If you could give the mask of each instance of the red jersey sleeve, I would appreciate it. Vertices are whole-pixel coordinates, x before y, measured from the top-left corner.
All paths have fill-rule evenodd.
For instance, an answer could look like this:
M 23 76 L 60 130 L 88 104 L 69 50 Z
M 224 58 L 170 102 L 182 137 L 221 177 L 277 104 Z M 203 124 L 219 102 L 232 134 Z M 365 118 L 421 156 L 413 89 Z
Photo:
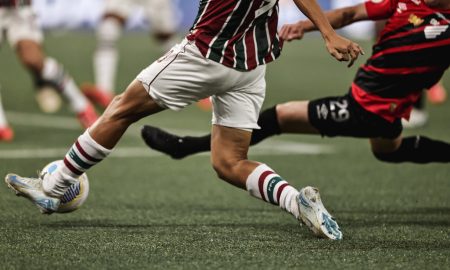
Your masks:
M 365 5 L 368 16 L 368 18 L 372 20 L 377 20 L 384 19 L 388 18 L 395 12 L 398 1 L 399 0 L 369 0 L 365 2 Z

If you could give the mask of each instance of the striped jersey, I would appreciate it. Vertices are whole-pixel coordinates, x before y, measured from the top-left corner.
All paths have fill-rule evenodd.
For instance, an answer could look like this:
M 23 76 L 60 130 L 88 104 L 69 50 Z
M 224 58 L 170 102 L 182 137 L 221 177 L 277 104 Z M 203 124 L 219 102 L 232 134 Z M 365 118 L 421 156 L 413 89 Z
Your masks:
M 214 61 L 238 70 L 251 70 L 260 65 L 266 64 L 274 60 L 280 55 L 282 44 L 277 34 L 278 14 L 279 11 L 278 0 L 200 0 L 199 12 L 187 38 L 196 44 L 203 56 Z
M 370 0 L 365 5 L 369 17 L 374 20 L 388 18 L 387 23 L 373 49 L 372 55 L 368 60 L 358 71 L 352 85 L 352 93 L 355 98 L 364 108 L 381 116 L 389 121 L 393 121 L 397 118 L 408 118 L 413 104 L 417 101 L 423 90 L 429 88 L 438 82 L 450 64 L 450 10 L 441 10 L 427 6 L 422 0 Z
M 13 7 L 22 6 L 26 6 L 31 4 L 31 0 L 0 0 L 0 7 Z

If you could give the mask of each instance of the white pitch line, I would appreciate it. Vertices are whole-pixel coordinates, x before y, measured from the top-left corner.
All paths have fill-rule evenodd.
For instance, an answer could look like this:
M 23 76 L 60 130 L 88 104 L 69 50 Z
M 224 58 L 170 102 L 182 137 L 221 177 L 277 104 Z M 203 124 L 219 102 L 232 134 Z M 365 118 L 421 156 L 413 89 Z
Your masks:
M 250 155 L 307 155 L 330 154 L 335 152 L 334 148 L 330 146 L 317 144 L 303 143 L 275 139 L 271 139 L 250 148 Z M 21 125 L 54 128 L 69 130 L 81 130 L 76 120 L 72 118 L 66 117 L 16 112 L 9 111 L 7 114 L 9 119 L 15 124 Z M 43 148 L 21 149 L 0 150 L 0 159 L 21 159 L 44 158 L 62 158 L 66 153 L 69 146 L 66 148 Z M 110 157 L 114 158 L 158 157 L 164 155 L 158 152 L 150 150 L 145 146 L 140 147 L 120 147 L 116 148 Z M 177 133 L 196 135 L 199 134 L 199 131 L 172 129 L 168 129 Z M 140 136 L 139 127 L 135 127 L 127 132 L 128 135 L 136 137 Z M 203 153 L 202 155 L 209 155 L 209 153 Z

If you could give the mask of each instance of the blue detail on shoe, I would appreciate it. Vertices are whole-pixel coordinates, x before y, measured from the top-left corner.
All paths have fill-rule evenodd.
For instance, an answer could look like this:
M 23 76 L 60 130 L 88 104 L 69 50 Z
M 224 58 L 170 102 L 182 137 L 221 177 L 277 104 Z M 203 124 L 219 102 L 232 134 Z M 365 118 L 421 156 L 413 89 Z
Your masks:
M 304 198 L 302 193 L 300 193 L 299 199 L 300 203 L 306 207 L 308 207 L 309 209 L 310 206 L 307 200 Z
M 30 186 L 26 184 L 21 181 L 20 180 L 17 176 L 18 175 L 8 175 L 8 181 L 10 184 L 14 183 L 15 185 L 19 185 L 23 187 L 27 187 L 29 188 Z
M 341 240 L 342 238 L 342 232 L 341 232 L 337 223 L 333 218 L 328 215 L 324 213 L 322 213 L 322 217 L 324 222 L 323 224 L 325 227 L 328 233 L 332 235 L 337 239 L 335 240 Z
M 57 164 L 54 164 L 50 166 L 47 171 L 50 175 L 51 174 L 55 171 L 57 171 L 55 170 L 59 167 L 58 166 Z

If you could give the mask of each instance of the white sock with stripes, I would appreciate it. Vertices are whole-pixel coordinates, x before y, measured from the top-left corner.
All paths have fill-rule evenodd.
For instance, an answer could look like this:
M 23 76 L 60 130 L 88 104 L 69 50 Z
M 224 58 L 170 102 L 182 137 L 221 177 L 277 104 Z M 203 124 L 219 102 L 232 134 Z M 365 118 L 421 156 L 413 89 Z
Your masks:
M 44 62 L 44 67 L 41 74 L 42 78 L 53 83 L 67 100 L 71 106 L 72 110 L 78 113 L 85 111 L 89 103 L 85 96 L 83 95 L 71 76 L 65 72 L 64 68 L 54 59 L 50 57 L 47 57 Z
M 51 175 L 44 176 L 43 184 L 43 188 L 46 194 L 55 197 L 61 197 L 73 183 L 77 181 L 77 178 L 90 168 L 98 163 L 108 156 L 113 150 L 107 149 L 93 140 L 87 129 L 77 140 L 66 155 L 63 162 L 63 166 L 61 166 Z
M 117 66 L 119 60 L 119 56 L 117 48 L 117 40 L 120 38 L 122 30 L 122 24 L 115 19 L 111 18 L 107 18 L 101 21 L 97 29 L 97 47 L 93 59 L 95 79 L 96 85 L 102 90 L 110 93 L 114 93 L 114 86 L 116 78 Z
M 8 126 L 8 124 L 5 114 L 2 103 L 1 96 L 0 94 L 0 128 L 2 128 L 3 126 L 3 128 Z
M 271 168 L 264 164 L 261 164 L 248 176 L 246 184 L 247 189 L 252 196 L 273 204 L 278 205 L 283 209 L 292 214 L 298 219 L 299 211 L 295 198 L 299 191 L 293 187 L 272 170 Z

